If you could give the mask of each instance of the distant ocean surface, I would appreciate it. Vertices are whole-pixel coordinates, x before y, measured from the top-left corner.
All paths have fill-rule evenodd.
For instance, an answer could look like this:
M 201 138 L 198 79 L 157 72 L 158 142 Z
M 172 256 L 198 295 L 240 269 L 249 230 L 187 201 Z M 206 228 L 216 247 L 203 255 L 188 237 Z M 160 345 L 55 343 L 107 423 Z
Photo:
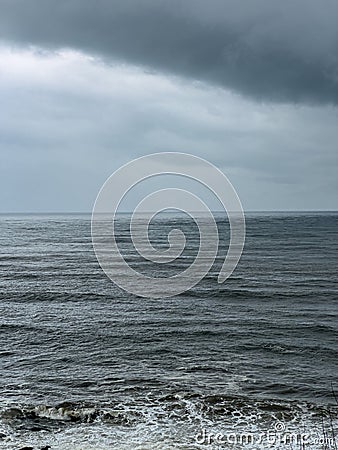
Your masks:
M 216 217 L 221 237 L 219 255 L 210 273 L 194 289 L 173 298 L 159 300 L 136 297 L 121 290 L 108 279 L 100 268 L 92 248 L 89 215 L 0 215 L 0 322 L 1 340 L 0 363 L 0 449 L 18 449 L 28 446 L 39 449 L 49 445 L 51 450 L 164 449 L 267 449 L 337 449 L 338 375 L 338 275 L 338 213 L 246 213 L 247 238 L 241 261 L 230 279 L 223 284 L 217 284 L 218 272 L 227 250 L 228 233 L 226 220 L 223 216 Z M 171 216 L 155 220 L 149 233 L 153 245 L 164 246 L 170 228 L 182 228 L 187 237 L 187 251 L 169 270 L 180 270 L 193 261 L 198 244 L 195 226 L 188 218 Z M 133 267 L 145 272 L 153 269 L 147 261 L 130 252 L 129 215 L 121 215 L 117 222 L 120 246 L 124 246 Z M 306 445 L 287 440 L 287 433 L 307 434 Z

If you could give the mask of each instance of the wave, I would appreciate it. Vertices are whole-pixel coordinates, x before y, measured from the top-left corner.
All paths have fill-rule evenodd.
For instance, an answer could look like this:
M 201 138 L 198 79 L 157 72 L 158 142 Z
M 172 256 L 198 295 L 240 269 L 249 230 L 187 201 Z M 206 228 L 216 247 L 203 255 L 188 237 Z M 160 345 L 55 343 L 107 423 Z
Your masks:
M 81 401 L 65 402 L 54 405 L 13 405 L 3 410 L 0 417 L 0 439 L 4 444 L 3 448 L 14 450 L 28 445 L 38 450 L 49 444 L 54 450 L 107 450 L 150 449 L 155 450 L 211 448 L 217 447 L 196 446 L 196 436 L 203 431 L 212 434 L 223 432 L 235 434 L 255 433 L 259 435 L 269 430 L 276 433 L 276 425 L 290 433 L 309 432 L 327 436 L 337 434 L 338 405 L 321 406 L 304 402 L 288 402 L 271 399 L 251 399 L 247 397 L 222 395 L 203 395 L 196 393 L 175 392 L 166 395 L 153 396 L 149 393 L 142 399 L 125 398 L 124 401 L 112 401 L 102 404 Z M 266 442 L 253 448 L 259 450 L 267 448 Z M 268 448 L 290 449 L 289 445 Z M 306 450 L 318 450 L 318 446 L 309 446 Z M 335 449 L 333 445 L 326 449 Z
M 224 419 L 230 416 L 234 418 L 250 416 L 265 422 L 274 419 L 293 421 L 305 414 L 312 417 L 319 417 L 323 418 L 338 417 L 338 404 L 320 405 L 308 402 L 286 401 L 274 399 L 258 399 L 254 400 L 243 396 L 217 395 L 203 395 L 196 393 L 183 393 L 179 392 L 156 397 L 148 394 L 142 403 L 138 400 L 127 399 L 123 402 L 116 401 L 100 405 L 95 403 L 82 401 L 76 402 L 66 401 L 53 406 L 41 404 L 35 405 L 18 405 L 2 410 L 0 417 L 7 423 L 18 424 L 27 421 L 42 425 L 48 422 L 60 424 L 79 423 L 87 424 L 95 422 L 103 422 L 118 425 L 127 426 L 146 417 L 145 410 L 148 408 L 161 407 L 161 414 L 165 411 L 175 414 L 179 414 L 180 418 L 189 420 L 200 419 L 202 411 L 207 418 L 211 419 L 215 416 L 224 416 Z M 191 370 L 204 370 L 204 367 L 196 367 Z

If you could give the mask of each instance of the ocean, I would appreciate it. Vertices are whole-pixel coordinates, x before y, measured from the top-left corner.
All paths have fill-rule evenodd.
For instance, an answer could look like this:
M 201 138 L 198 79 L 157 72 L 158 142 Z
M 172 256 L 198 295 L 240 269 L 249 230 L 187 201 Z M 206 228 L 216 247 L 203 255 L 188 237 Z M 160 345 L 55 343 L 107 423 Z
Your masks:
M 56 450 L 159 449 L 337 449 L 338 374 L 338 307 L 338 213 L 281 213 L 246 213 L 247 236 L 242 258 L 232 276 L 223 284 L 217 284 L 217 276 L 227 250 L 228 234 L 226 217 L 216 216 L 221 239 L 218 256 L 209 274 L 191 290 L 171 298 L 159 299 L 137 297 L 122 290 L 110 281 L 99 266 L 92 247 L 89 215 L 0 215 L 0 309 L 1 350 L 0 419 L 0 449 L 18 449 L 25 447 Z M 177 273 L 192 262 L 198 249 L 198 234 L 193 222 L 188 218 L 177 216 L 155 218 L 148 232 L 154 246 L 165 247 L 169 229 L 181 228 L 187 236 L 187 247 L 182 256 L 167 267 L 151 263 L 134 252 L 129 237 L 129 215 L 120 214 L 116 224 L 118 239 L 130 264 L 142 273 L 163 274 Z

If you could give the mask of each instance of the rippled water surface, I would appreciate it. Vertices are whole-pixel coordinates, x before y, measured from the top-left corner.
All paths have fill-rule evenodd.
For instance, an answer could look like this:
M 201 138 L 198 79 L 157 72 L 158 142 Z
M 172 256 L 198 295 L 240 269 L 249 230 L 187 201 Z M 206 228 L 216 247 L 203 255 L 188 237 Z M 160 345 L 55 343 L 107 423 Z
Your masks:
M 209 433 L 252 433 L 266 440 L 268 432 L 306 432 L 310 435 L 305 449 L 335 448 L 334 435 L 337 431 L 337 384 L 338 213 L 296 214 L 247 214 L 247 240 L 242 258 L 232 277 L 224 284 L 217 284 L 217 274 L 225 255 L 228 233 L 226 219 L 218 217 L 221 240 L 218 258 L 208 276 L 191 290 L 176 297 L 162 300 L 139 298 L 120 290 L 103 273 L 92 251 L 89 216 L 0 216 L 1 384 L 0 448 L 9 449 L 31 446 L 38 449 L 49 444 L 52 449 L 112 449 L 269 448 L 267 442 L 219 444 L 203 438 Z M 196 255 L 198 239 L 194 225 L 186 217 L 160 217 L 151 225 L 150 238 L 155 246 L 165 246 L 168 233 L 172 228 L 181 228 L 187 236 L 187 249 L 180 259 L 166 268 L 155 266 L 132 252 L 129 236 L 129 216 L 121 215 L 117 223 L 119 242 L 134 268 L 144 273 L 176 273 L 191 263 Z M 275 441 L 274 448 L 302 448 Z M 315 440 L 323 436 L 330 440 L 325 444 Z

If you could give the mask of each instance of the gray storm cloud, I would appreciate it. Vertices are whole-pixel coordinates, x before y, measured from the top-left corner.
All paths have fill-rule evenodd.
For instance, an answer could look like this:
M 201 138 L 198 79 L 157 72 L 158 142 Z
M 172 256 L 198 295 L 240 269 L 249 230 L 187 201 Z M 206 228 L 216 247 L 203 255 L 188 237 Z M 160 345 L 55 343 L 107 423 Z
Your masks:
M 258 0 L 187 0 L 183 1 L 137 0 L 0 0 L 0 40 L 21 45 L 32 45 L 48 49 L 73 48 L 108 59 L 118 60 L 142 66 L 152 70 L 184 76 L 221 86 L 260 100 L 277 102 L 338 103 L 338 2 L 334 0 L 288 0 L 284 1 Z
M 232 0 L 0 0 L 0 211 L 90 211 L 97 193 L 105 179 L 121 165 L 136 157 L 155 152 L 174 151 L 188 152 L 205 158 L 225 172 L 237 190 L 246 210 L 337 209 L 338 75 L 338 0 Z

